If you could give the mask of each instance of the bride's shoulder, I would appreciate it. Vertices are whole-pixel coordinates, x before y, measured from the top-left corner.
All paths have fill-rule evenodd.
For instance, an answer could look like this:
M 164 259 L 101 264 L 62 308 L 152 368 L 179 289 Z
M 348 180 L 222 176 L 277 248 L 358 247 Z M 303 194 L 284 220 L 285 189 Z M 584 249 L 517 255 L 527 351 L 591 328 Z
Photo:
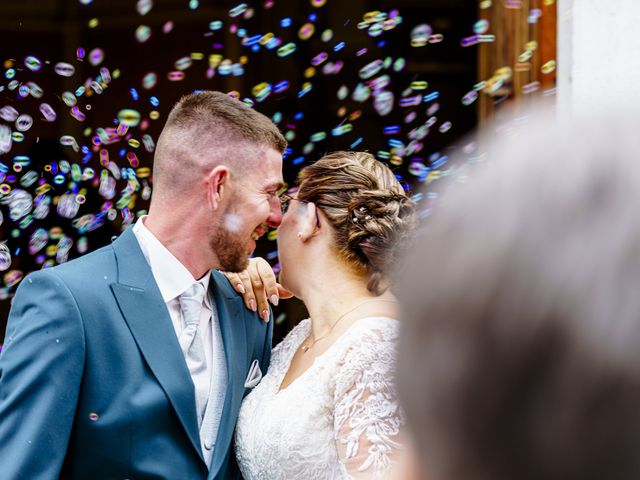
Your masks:
M 399 330 L 399 320 L 388 317 L 366 317 L 357 321 L 347 333 L 350 338 L 349 343 L 358 343 L 364 340 L 376 343 L 396 342 Z
M 338 348 L 337 359 L 340 363 L 348 363 L 353 362 L 360 363 L 369 361 L 378 357 L 382 353 L 392 354 L 396 350 L 399 328 L 399 324 L 398 320 L 387 317 L 368 317 L 359 320 L 346 332 L 340 340 L 342 348 Z

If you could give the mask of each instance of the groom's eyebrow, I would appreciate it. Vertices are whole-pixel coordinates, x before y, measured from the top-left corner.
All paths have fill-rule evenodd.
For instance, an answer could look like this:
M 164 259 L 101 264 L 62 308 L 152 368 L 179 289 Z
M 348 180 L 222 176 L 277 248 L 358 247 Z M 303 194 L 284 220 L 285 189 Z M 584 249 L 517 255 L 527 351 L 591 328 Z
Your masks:
M 284 187 L 284 183 L 280 182 L 273 182 L 275 183 L 268 184 L 266 187 L 267 190 L 273 190 L 278 191 Z

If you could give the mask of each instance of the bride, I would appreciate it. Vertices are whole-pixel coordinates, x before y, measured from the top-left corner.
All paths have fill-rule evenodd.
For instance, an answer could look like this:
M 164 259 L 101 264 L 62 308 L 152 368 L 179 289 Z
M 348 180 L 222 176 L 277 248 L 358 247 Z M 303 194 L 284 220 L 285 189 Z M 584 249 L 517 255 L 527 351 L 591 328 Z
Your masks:
M 336 152 L 325 156 L 300 172 L 298 192 L 283 199 L 284 216 L 278 232 L 282 285 L 303 300 L 311 317 L 299 323 L 274 350 L 268 373 L 243 401 L 236 432 L 236 451 L 238 463 L 245 479 L 304 479 L 387 478 L 402 446 L 403 415 L 399 407 L 394 386 L 395 347 L 398 327 L 396 299 L 388 289 L 388 272 L 393 266 L 400 249 L 413 232 L 414 206 L 391 171 L 370 154 L 361 152 Z

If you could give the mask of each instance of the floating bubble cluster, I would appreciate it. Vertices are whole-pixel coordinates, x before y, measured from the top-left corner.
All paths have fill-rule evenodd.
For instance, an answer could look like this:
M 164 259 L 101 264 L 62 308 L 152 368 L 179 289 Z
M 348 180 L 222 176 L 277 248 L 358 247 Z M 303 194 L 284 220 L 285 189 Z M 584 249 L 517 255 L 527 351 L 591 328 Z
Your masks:
M 427 7 L 420 18 L 404 15 L 400 9 L 363 11 L 359 17 L 327 22 L 331 1 L 309 0 L 306 15 L 296 11 L 278 18 L 272 11 L 275 1 L 240 3 L 214 17 L 198 13 L 202 7 L 198 1 L 184 1 L 184 12 L 176 17 L 156 11 L 153 0 L 137 0 L 131 11 L 140 21 L 130 29 L 131 48 L 153 49 L 163 37 L 179 45 L 195 44 L 185 40 L 180 18 L 188 14 L 196 17 L 189 34 L 200 41 L 200 49 L 185 48 L 180 56 L 170 58 L 166 65 L 134 77 L 139 59 L 130 57 L 127 51 L 111 51 L 109 44 L 75 45 L 75 58 L 48 58 L 35 51 L 22 58 L 3 58 L 0 103 L 0 225 L 3 236 L 0 243 L 0 299 L 9 297 L 17 284 L 31 269 L 57 265 L 99 246 L 90 244 L 91 232 L 107 229 L 111 232 L 121 231 L 146 212 L 152 188 L 151 169 L 157 136 L 172 102 L 181 94 L 194 89 L 226 90 L 223 85 L 235 85 L 229 93 L 270 116 L 291 144 L 285 153 L 285 167 L 293 182 L 296 172 L 331 148 L 369 150 L 392 167 L 407 188 L 453 174 L 446 152 L 428 146 L 434 137 L 446 136 L 435 144 L 444 144 L 457 126 L 441 114 L 441 94 L 425 72 L 417 73 L 410 68 L 411 59 L 397 54 L 392 45 L 404 44 L 410 52 L 437 49 L 448 42 L 461 49 L 496 40 L 488 20 L 478 20 L 467 34 L 451 39 L 431 25 Z M 461 99 L 464 106 L 473 105 L 481 94 L 497 90 L 514 74 L 508 66 L 476 85 Z M 87 27 L 98 33 L 103 27 L 92 0 L 78 0 L 89 18 Z M 436 194 L 415 196 L 427 215 L 435 202 Z M 525 62 L 538 47 L 530 41 L 519 59 Z M 546 59 L 541 71 L 548 75 L 557 68 L 554 59 Z M 540 19 L 542 10 L 528 12 L 530 21 Z M 266 62 L 270 66 L 268 78 L 259 78 Z M 98 109 L 112 121 L 96 121 Z M 540 87 L 532 83 L 524 87 L 529 94 Z M 41 85 L 55 85 L 60 87 L 48 92 Z M 270 252 L 266 257 L 275 262 L 278 252 Z M 480 8 L 491 8 L 491 2 L 483 1 Z M 261 15 L 272 21 L 253 21 Z M 520 8 L 514 0 L 506 8 Z

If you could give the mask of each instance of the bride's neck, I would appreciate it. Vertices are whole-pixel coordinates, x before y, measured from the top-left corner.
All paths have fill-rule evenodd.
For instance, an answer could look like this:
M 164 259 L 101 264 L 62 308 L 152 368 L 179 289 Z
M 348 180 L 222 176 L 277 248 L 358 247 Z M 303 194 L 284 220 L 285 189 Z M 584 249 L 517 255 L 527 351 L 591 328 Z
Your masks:
M 364 314 L 381 305 L 387 304 L 387 309 L 391 308 L 389 304 L 395 298 L 388 292 L 378 297 L 367 290 L 367 280 L 351 272 L 334 270 L 330 275 L 322 276 L 314 275 L 314 280 L 304 287 L 302 294 L 302 299 L 309 313 L 312 323 L 312 333 L 315 339 L 327 334 L 338 319 L 341 324 L 347 325 L 357 318 L 361 318 Z M 380 300 L 380 305 L 374 300 Z

